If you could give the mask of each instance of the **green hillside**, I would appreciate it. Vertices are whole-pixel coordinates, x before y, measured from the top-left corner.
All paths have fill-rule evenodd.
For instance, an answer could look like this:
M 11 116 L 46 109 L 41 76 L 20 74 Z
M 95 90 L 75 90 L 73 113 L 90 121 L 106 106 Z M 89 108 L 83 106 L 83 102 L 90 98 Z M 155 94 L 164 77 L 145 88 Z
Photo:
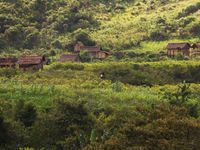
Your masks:
M 98 43 L 104 47 L 107 47 L 112 49 L 121 50 L 127 49 L 134 50 L 140 49 L 141 50 L 162 50 L 166 45 L 170 41 L 175 41 L 182 42 L 180 41 L 194 42 L 199 41 L 199 35 L 200 31 L 199 28 L 200 2 L 197 0 L 159 0 L 146 0 L 142 1 L 137 1 L 136 3 L 128 5 L 123 11 L 115 10 L 113 15 L 107 15 L 101 18 L 101 24 L 100 29 L 92 34 L 93 39 L 96 39 L 97 43 Z M 154 41 L 151 45 L 149 41 Z
M 74 0 L 59 0 L 55 1 L 51 0 L 9 0 L 0 0 L 0 49 L 1 55 L 13 54 L 18 55 L 22 53 L 42 53 L 49 55 L 52 50 L 57 53 L 61 53 L 64 51 L 73 51 L 73 45 L 78 39 L 88 45 L 100 45 L 103 49 L 111 52 L 120 50 L 139 51 L 158 51 L 163 49 L 169 41 L 178 41 L 197 42 L 199 41 L 200 27 L 199 28 L 200 2 L 196 0 L 129 0 L 117 1 L 113 0 L 108 1 L 84 0 L 80 1 Z
M 168 42 L 187 42 L 191 43 L 200 42 L 200 0 L 0 0 L 0 58 L 13 56 L 17 57 L 22 54 L 45 54 L 47 61 L 38 55 L 32 60 L 25 56 L 23 65 L 11 63 L 11 59 L 0 59 L 0 150 L 200 150 L 200 56 L 191 57 L 199 53 L 197 49 L 191 50 L 187 44 L 188 50 L 194 55 L 186 56 L 178 54 L 171 58 L 167 57 L 165 48 Z M 57 62 L 62 53 L 72 53 L 74 44 L 78 41 L 82 41 L 87 46 L 100 45 L 104 51 L 109 51 L 111 56 L 104 59 L 89 59 L 87 51 L 81 51 L 80 56 L 83 62 Z M 4 67 L 10 64 L 14 67 Z

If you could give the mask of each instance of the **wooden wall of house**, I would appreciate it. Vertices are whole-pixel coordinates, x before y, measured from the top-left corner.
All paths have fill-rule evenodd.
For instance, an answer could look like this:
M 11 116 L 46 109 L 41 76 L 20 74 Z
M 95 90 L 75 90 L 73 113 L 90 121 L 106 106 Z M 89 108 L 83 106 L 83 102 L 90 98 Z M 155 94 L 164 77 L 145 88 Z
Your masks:
M 171 50 L 173 49 L 167 51 L 168 58 L 169 57 L 174 57 L 178 55 L 180 52 L 182 55 L 189 56 L 190 54 L 190 50 L 188 49 L 179 50 L 181 49 L 175 49 Z
M 188 56 L 190 56 L 190 50 L 188 49 L 184 49 L 183 51 L 183 55 Z
M 74 62 L 81 62 L 80 56 L 79 58 L 78 56 Z
M 41 62 L 40 64 L 34 65 L 19 65 L 19 69 L 23 71 L 37 70 L 42 69 L 43 69 L 43 65 Z
M 98 52 L 88 52 L 89 57 L 92 58 L 98 58 L 99 56 L 98 57 Z
M 107 56 L 108 55 L 104 52 L 99 52 L 98 55 L 99 58 L 106 58 Z

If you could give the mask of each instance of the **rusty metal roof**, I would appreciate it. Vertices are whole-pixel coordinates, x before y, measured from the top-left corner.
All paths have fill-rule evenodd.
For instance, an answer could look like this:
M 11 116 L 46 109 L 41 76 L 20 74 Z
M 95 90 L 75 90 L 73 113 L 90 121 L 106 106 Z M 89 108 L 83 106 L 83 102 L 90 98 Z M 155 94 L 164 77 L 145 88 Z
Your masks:
M 165 48 L 168 49 L 179 49 L 190 48 L 191 47 L 189 43 L 168 43 L 167 47 Z
M 45 61 L 45 57 L 42 55 L 23 55 L 21 56 L 20 56 L 18 60 L 18 64 L 23 65 L 35 65 L 39 64 L 43 61 Z
M 60 57 L 59 61 L 62 62 L 68 62 L 69 61 L 74 62 L 78 60 L 80 60 L 79 55 L 77 54 L 64 54 Z

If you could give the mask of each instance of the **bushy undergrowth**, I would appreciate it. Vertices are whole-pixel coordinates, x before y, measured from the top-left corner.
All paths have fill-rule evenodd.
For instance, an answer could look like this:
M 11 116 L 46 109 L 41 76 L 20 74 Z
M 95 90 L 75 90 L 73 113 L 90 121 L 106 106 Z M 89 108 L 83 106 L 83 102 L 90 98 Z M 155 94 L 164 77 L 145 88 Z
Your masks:
M 199 149 L 198 141 L 199 139 L 198 133 L 199 129 L 199 118 L 200 112 L 198 100 L 199 96 L 199 85 L 194 84 L 190 85 L 183 83 L 178 86 L 172 85 L 150 87 L 144 87 L 125 85 L 119 82 L 110 85 L 103 88 L 86 89 L 74 88 L 61 88 L 57 85 L 46 86 L 40 85 L 31 85 L 14 82 L 4 82 L 0 82 L 0 105 L 1 115 L 0 130 L 4 137 L 0 142 L 0 147 L 4 149 L 15 149 L 29 147 L 37 149 L 61 149 L 65 148 L 70 149 L 108 149 L 106 148 L 126 149 L 127 144 L 132 147 L 142 147 L 148 149 L 155 146 L 160 147 L 164 144 L 165 146 L 178 147 L 183 148 L 188 145 Z M 180 104 L 171 102 L 176 99 L 176 95 L 180 95 L 180 100 L 182 100 L 182 95 L 189 90 L 189 96 Z M 155 144 L 150 144 L 146 141 L 141 139 L 146 138 Z M 186 142 L 185 138 L 189 136 L 190 138 Z M 180 144 L 184 141 L 189 144 Z M 185 84 L 188 88 L 184 91 Z M 191 113 L 191 110 L 197 114 Z M 190 130 L 189 133 L 184 130 Z M 198 105 L 194 110 L 194 106 Z M 129 133 L 132 135 L 130 139 Z M 172 138 L 177 140 L 170 140 Z M 181 87 L 182 91 L 179 90 Z
M 113 149 L 139 148 L 150 149 L 155 146 L 160 148 L 164 144 L 167 150 L 170 147 L 176 147 L 183 148 L 189 146 L 199 149 L 198 140 L 199 121 L 200 115 L 199 94 L 200 90 L 198 81 L 199 62 L 189 61 L 164 61 L 162 62 L 135 63 L 133 62 L 91 63 L 57 63 L 47 66 L 43 71 L 35 72 L 21 72 L 16 69 L 1 69 L 0 88 L 0 148 L 10 150 L 29 147 L 36 149 Z M 12 76 L 7 76 L 6 71 L 13 72 Z M 100 72 L 104 72 L 105 78 L 100 77 Z M 155 144 L 150 144 L 146 141 L 142 140 L 144 138 Z M 186 133 L 184 129 L 188 130 L 193 129 Z M 190 138 L 186 141 L 185 136 Z M 129 138 L 128 135 L 134 135 Z M 186 82 L 194 82 L 190 84 Z M 183 141 L 188 144 L 183 144 Z M 172 138 L 176 140 L 169 140 Z
M 116 62 L 94 63 L 91 64 L 87 63 L 82 64 L 70 63 L 64 63 L 66 64 L 56 63 L 51 65 L 46 69 L 51 70 L 56 68 L 59 69 L 71 68 L 78 71 L 81 67 L 83 75 L 84 74 L 88 74 L 87 75 L 89 79 L 89 76 L 93 75 L 94 79 L 98 80 L 99 74 L 97 73 L 102 72 L 106 73 L 105 74 L 105 79 L 110 80 L 114 82 L 119 81 L 125 83 L 136 85 L 146 85 L 151 86 L 157 84 L 161 85 L 168 84 L 175 84 L 181 82 L 185 80 L 186 82 L 197 83 L 200 81 L 199 74 L 199 66 L 200 66 L 199 62 L 191 61 L 161 61 L 159 62 L 145 62 L 141 63 L 127 62 Z

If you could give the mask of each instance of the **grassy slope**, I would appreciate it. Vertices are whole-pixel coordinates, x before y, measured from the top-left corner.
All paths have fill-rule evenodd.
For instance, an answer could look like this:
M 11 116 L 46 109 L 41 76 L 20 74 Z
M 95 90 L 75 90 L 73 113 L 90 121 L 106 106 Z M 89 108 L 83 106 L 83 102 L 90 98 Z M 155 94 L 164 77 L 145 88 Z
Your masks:
M 170 2 L 164 5 L 156 5 L 154 10 L 147 10 L 148 4 L 142 4 L 139 6 L 134 6 L 134 4 L 129 5 L 124 12 L 122 11 L 118 12 L 115 16 L 105 14 L 101 19 L 101 24 L 100 30 L 96 31 L 97 32 L 92 33 L 92 38 L 96 40 L 98 44 L 107 47 L 113 47 L 110 45 L 114 45 L 113 48 L 116 49 L 125 49 L 137 51 L 150 51 L 161 50 L 165 47 L 168 42 L 198 42 L 200 38 L 192 38 L 194 37 L 183 39 L 179 39 L 178 33 L 169 33 L 170 39 L 165 41 L 153 41 L 143 42 L 138 46 L 136 46 L 138 41 L 143 41 L 144 37 L 148 37 L 150 30 L 155 28 L 154 20 L 160 17 L 162 18 L 166 18 L 166 22 L 180 22 L 180 19 L 176 19 L 179 12 L 180 12 L 188 6 L 196 4 L 199 0 L 184 0 L 178 1 Z M 200 10 L 190 15 L 196 18 L 200 15 Z M 130 14 L 134 11 L 134 15 Z M 128 48 L 132 44 L 132 48 Z M 123 45 L 124 48 L 120 47 Z M 127 44 L 127 48 L 126 47 Z

